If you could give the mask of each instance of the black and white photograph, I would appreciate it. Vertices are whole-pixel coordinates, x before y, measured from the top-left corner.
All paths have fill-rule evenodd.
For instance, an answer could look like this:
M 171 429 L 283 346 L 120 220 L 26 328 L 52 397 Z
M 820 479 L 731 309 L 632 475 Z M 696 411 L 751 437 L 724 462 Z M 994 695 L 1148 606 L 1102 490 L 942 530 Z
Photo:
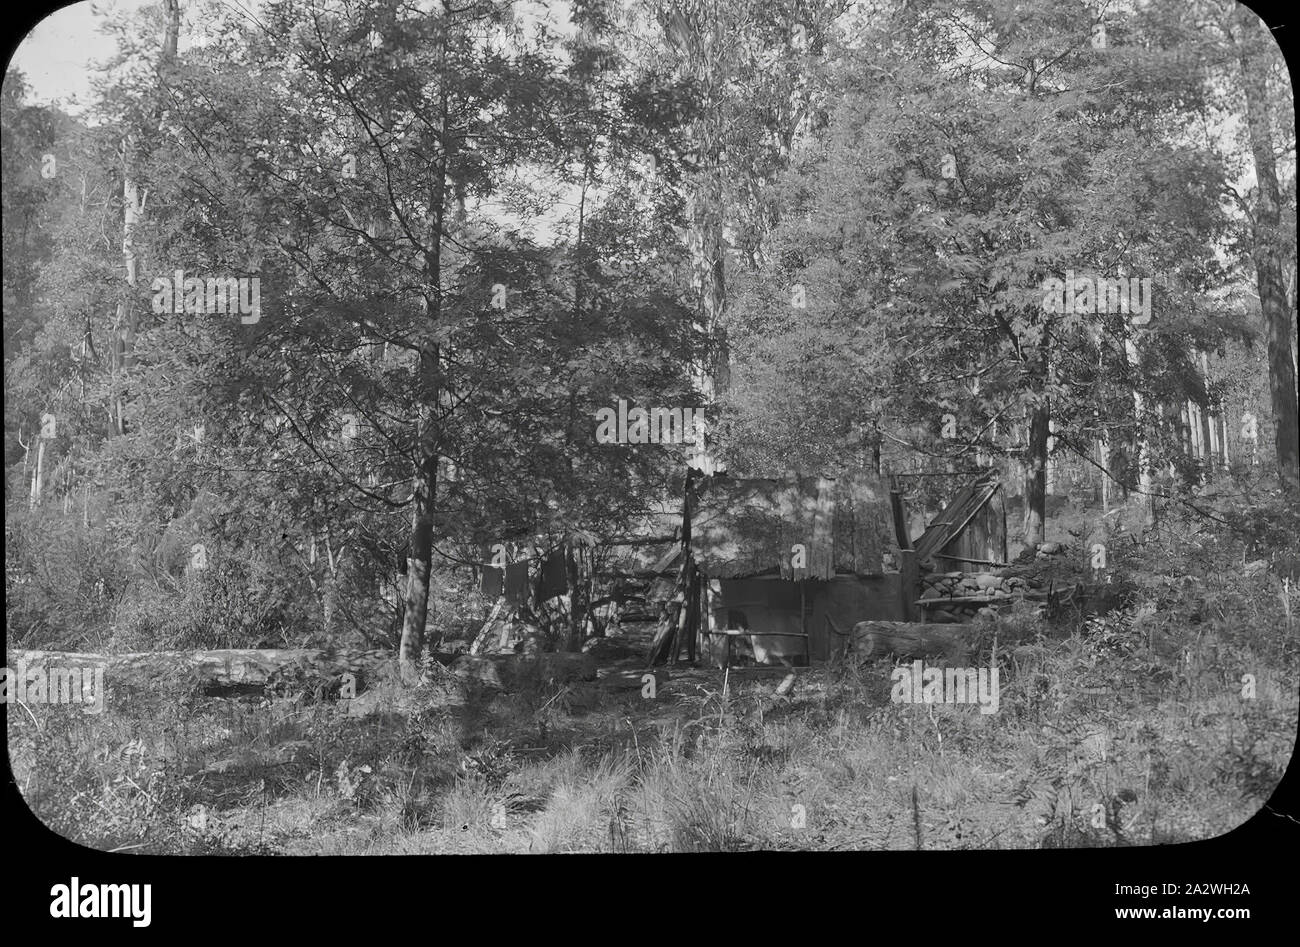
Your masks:
M 13 45 L 2 86 L 6 648 L 2 690 L 13 808 L 111 867 L 166 855 L 232 872 L 262 856 L 607 855 L 732 853 L 709 870 L 740 873 L 752 853 L 944 853 L 926 861 L 939 874 L 963 852 L 1025 851 L 1024 872 L 1053 850 L 1140 850 L 1215 839 L 1269 818 L 1294 841 L 1300 813 L 1270 803 L 1295 751 L 1300 661 L 1300 432 L 1297 421 L 1296 133 L 1292 82 L 1274 22 L 1232 0 L 90 0 L 51 11 Z M 1251 885 L 1230 859 L 1211 872 L 1107 875 L 1090 897 L 1107 917 L 1202 919 L 1224 935 L 1250 916 Z M 150 926 L 149 888 L 72 869 L 25 913 Z

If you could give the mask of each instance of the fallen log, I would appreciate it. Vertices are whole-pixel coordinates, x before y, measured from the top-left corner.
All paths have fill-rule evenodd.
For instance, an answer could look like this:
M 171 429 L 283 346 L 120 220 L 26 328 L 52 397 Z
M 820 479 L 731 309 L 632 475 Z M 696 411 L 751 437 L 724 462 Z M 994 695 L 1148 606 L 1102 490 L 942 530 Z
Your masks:
M 225 649 L 205 651 L 170 651 L 106 654 L 27 650 L 8 651 L 8 665 L 11 669 L 62 668 L 103 668 L 108 684 L 146 685 L 158 683 L 168 678 L 189 679 L 197 683 L 219 687 L 259 687 L 278 680 L 291 680 L 298 676 L 337 677 L 345 673 L 379 676 L 395 668 L 395 653 L 383 650 L 266 649 Z
M 959 663 L 968 659 L 974 649 L 977 631 L 974 626 L 966 624 L 911 623 L 887 621 L 863 621 L 854 625 L 851 631 L 852 653 L 857 662 L 888 656 L 903 658 L 942 657 L 952 663 Z
M 388 650 L 260 649 L 225 649 L 206 651 L 171 651 L 107 654 L 26 650 L 9 651 L 7 665 L 16 675 L 40 669 L 103 668 L 108 685 L 157 686 L 171 682 L 202 686 L 210 692 L 253 692 L 276 683 L 336 681 L 347 673 L 355 675 L 357 692 L 365 688 L 363 682 L 396 675 L 396 654 Z M 432 659 L 463 679 L 472 679 L 507 688 L 532 675 L 550 681 L 596 680 L 597 662 L 591 654 L 571 653 L 456 655 L 434 651 Z

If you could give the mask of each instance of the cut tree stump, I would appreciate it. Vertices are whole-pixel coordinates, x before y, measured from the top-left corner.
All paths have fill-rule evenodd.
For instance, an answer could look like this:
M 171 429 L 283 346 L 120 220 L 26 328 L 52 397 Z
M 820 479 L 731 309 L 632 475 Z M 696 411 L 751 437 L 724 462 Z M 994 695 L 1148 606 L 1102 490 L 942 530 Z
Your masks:
M 858 662 L 891 655 L 900 658 L 942 657 L 952 662 L 966 661 L 973 649 L 976 632 L 975 626 L 964 624 L 909 623 L 886 621 L 865 621 L 855 624 L 851 630 L 853 653 Z

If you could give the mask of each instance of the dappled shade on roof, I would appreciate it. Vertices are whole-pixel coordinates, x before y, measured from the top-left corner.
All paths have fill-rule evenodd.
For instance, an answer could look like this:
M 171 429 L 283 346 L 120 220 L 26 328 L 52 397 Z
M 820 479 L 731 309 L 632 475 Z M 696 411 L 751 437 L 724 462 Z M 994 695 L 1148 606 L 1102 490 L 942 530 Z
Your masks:
M 779 572 L 783 578 L 830 578 L 837 573 L 880 574 L 883 554 L 891 543 L 891 513 L 887 485 L 875 474 L 857 472 L 837 478 L 789 475 L 771 479 L 712 478 L 701 488 L 692 517 L 692 549 L 702 570 L 713 578 L 735 578 Z M 806 569 L 797 575 L 792 564 L 792 547 L 798 543 L 806 548 Z

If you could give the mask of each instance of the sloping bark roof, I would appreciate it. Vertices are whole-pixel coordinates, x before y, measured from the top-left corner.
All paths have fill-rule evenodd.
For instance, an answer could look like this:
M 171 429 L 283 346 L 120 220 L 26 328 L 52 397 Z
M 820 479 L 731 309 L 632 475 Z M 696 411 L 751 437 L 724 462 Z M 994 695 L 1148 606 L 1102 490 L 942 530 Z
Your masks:
M 783 578 L 830 578 L 837 573 L 880 574 L 882 555 L 891 543 L 892 517 L 886 483 L 874 474 L 857 472 L 837 478 L 789 475 L 778 478 L 748 479 L 713 477 L 701 488 L 692 513 L 692 549 L 702 570 L 713 578 L 735 578 L 779 572 Z M 793 546 L 804 546 L 807 567 L 796 574 L 793 564 Z

